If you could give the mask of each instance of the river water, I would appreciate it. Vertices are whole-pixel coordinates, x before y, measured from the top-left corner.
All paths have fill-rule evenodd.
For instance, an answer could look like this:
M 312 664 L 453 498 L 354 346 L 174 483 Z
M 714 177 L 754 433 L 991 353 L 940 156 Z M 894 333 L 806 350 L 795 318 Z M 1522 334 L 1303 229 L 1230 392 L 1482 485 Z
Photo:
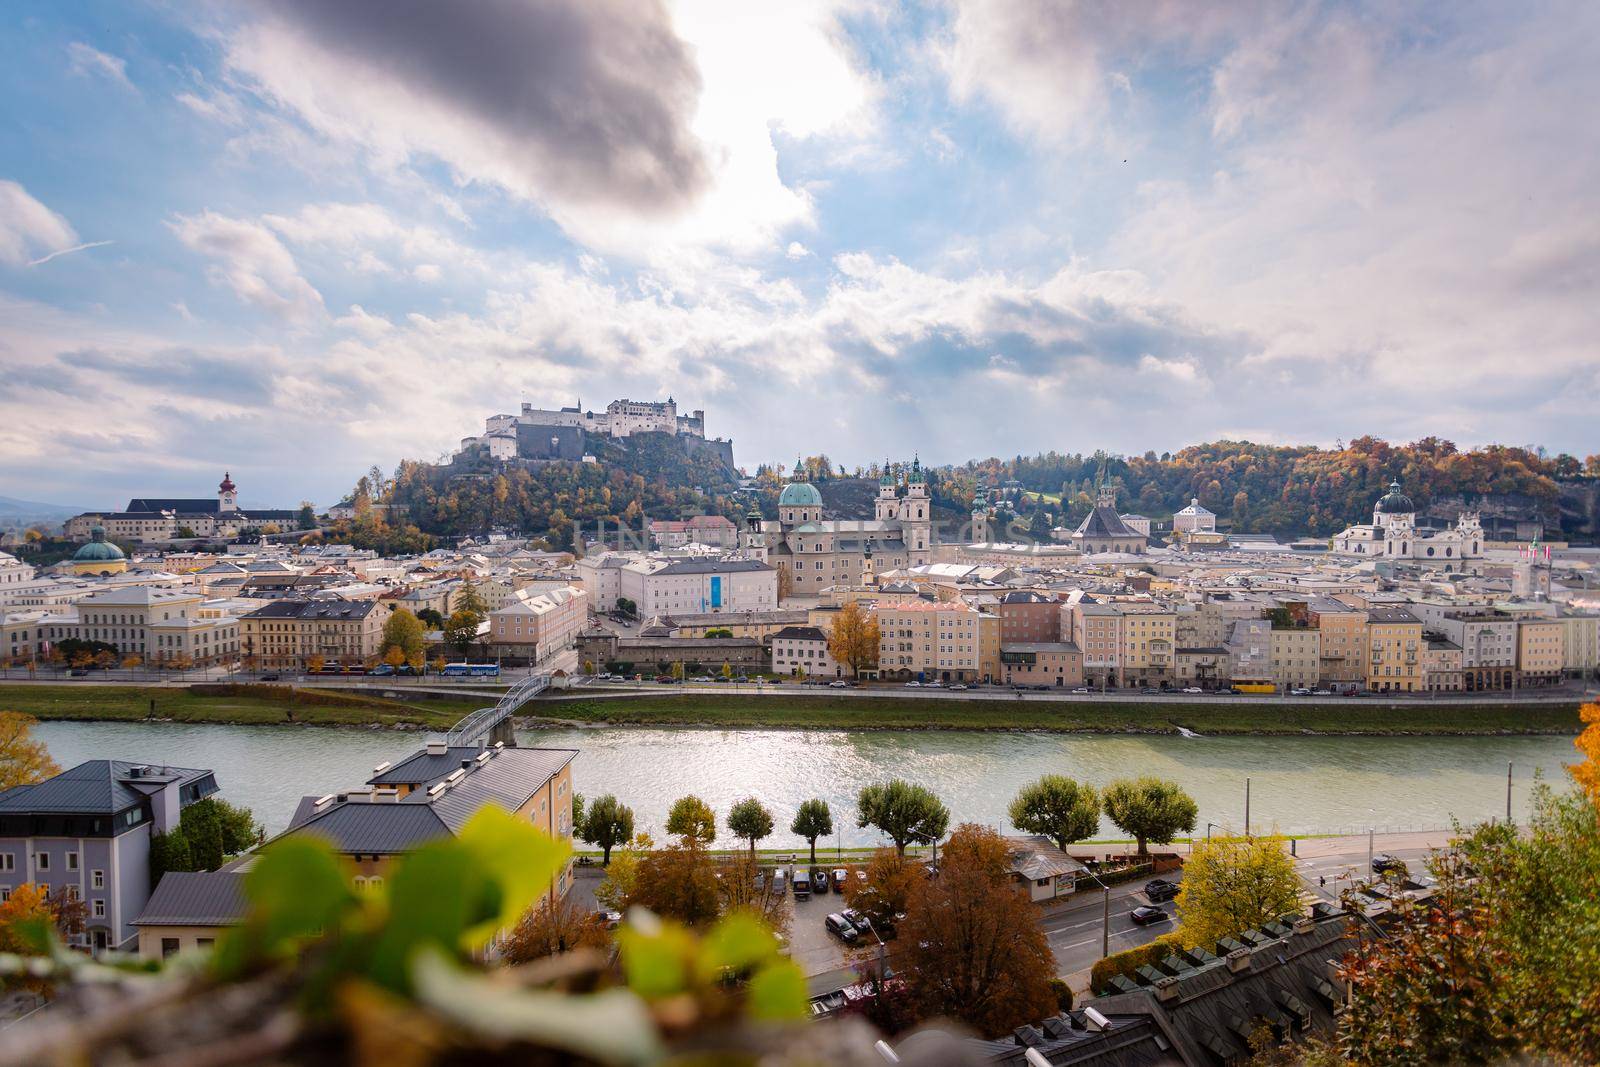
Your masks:
M 774 812 L 778 830 L 766 847 L 792 847 L 801 843 L 786 831 L 795 806 L 808 796 L 828 799 L 836 815 L 853 811 L 853 795 L 863 784 L 892 777 L 904 777 L 932 788 L 952 810 L 952 822 L 977 821 L 1006 828 L 1006 806 L 1019 787 L 1045 773 L 1059 773 L 1101 784 L 1123 776 L 1152 774 L 1180 781 L 1200 805 L 1200 820 L 1235 830 L 1243 827 L 1246 778 L 1250 778 L 1252 828 L 1298 833 L 1436 828 L 1505 814 L 1507 762 L 1514 766 L 1513 811 L 1523 817 L 1535 772 L 1564 787 L 1563 765 L 1576 757 L 1570 737 L 1390 738 L 1368 737 L 1201 737 L 956 732 L 747 730 L 603 727 L 522 731 L 519 744 L 576 749 L 576 789 L 591 796 L 610 791 L 634 808 L 637 826 L 660 834 L 668 806 L 680 795 L 696 792 L 724 816 L 735 799 L 754 794 Z M 98 757 L 214 769 L 224 797 L 251 807 L 271 831 L 282 829 L 302 795 L 318 795 L 361 784 L 377 762 L 398 760 L 423 744 L 419 734 L 360 729 L 107 722 L 45 722 L 35 729 L 62 767 Z M 872 832 L 845 825 L 840 835 L 843 846 L 879 844 Z

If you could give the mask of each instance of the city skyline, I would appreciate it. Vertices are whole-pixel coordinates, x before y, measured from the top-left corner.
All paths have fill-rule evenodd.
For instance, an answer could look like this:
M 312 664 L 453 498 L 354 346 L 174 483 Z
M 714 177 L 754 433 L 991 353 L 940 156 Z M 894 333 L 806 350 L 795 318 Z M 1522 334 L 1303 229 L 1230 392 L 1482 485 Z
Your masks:
M 1332 4 L 1270 5 L 1195 14 L 1161 4 L 1098 17 L 1050 4 L 832 4 L 764 12 L 712 5 L 482 3 L 440 19 L 431 4 L 285 3 L 267 12 L 229 5 L 24 5 L 1 44 L 7 137 L 0 151 L 0 429 L 5 495 L 65 505 L 119 504 L 130 492 L 202 492 L 230 468 L 253 505 L 331 504 L 368 465 L 443 456 L 496 408 L 674 395 L 731 437 L 742 466 L 820 452 L 850 466 L 915 450 L 934 465 L 1045 450 L 1159 452 L 1224 437 L 1325 446 L 1361 434 L 1596 451 L 1589 410 L 1600 389 L 1593 297 L 1592 190 L 1600 173 L 1600 132 L 1582 118 L 1597 86 L 1593 7 L 1394 9 Z

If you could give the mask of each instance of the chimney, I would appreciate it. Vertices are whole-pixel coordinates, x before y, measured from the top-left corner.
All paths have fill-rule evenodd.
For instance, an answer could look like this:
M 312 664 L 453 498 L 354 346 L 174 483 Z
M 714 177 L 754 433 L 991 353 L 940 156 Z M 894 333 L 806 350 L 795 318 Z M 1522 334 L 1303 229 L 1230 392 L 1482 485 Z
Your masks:
M 1087 1030 L 1096 1032 L 1111 1029 L 1112 1023 L 1093 1006 L 1084 1008 L 1085 1025 Z
M 399 792 L 397 788 L 389 787 L 375 789 L 372 794 L 372 800 L 376 803 L 382 803 L 397 802 L 399 798 Z
M 448 746 L 446 741 L 442 739 L 430 739 L 426 745 L 426 753 L 430 756 L 441 756 L 446 754 L 448 750 Z
M 1312 933 L 1316 928 L 1316 924 L 1314 920 L 1309 917 L 1302 917 L 1295 920 L 1291 931 L 1296 935 L 1304 935 Z
M 373 771 L 374 775 L 380 775 L 389 769 L 392 765 L 390 761 L 384 761 L 374 766 Z
M 349 790 L 343 797 L 349 803 L 370 803 L 373 799 L 373 790 L 369 787 L 362 787 Z
M 1239 948 L 1228 953 L 1225 958 L 1229 972 L 1238 973 L 1246 971 L 1250 968 L 1250 950 L 1246 948 Z
M 1164 1003 L 1175 1001 L 1178 999 L 1180 991 L 1178 978 L 1174 976 L 1168 976 L 1155 981 L 1154 986 L 1158 1000 Z

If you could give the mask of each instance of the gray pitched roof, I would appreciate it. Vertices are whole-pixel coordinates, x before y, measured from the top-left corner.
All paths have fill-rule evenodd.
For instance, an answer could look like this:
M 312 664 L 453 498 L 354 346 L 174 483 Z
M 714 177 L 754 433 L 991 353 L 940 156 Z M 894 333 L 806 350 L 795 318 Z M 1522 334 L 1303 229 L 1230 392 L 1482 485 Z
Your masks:
M 176 777 L 183 786 L 196 785 L 200 797 L 216 792 L 216 784 L 211 770 L 163 767 L 159 765 L 115 760 L 94 760 L 82 763 L 42 782 L 15 787 L 0 794 L 0 812 L 17 813 L 47 812 L 112 814 L 140 804 L 146 795 L 128 782 L 139 780 L 157 782 L 170 775 Z M 135 780 L 130 773 L 136 769 L 154 768 L 158 772 Z
M 203 926 L 230 926 L 242 921 L 248 908 L 243 886 L 244 874 L 217 870 L 217 872 L 167 872 L 132 925 Z
M 425 803 L 395 802 L 335 802 L 319 813 L 314 812 L 306 821 L 290 828 L 285 835 L 308 833 L 322 837 L 338 852 L 349 854 L 393 854 L 411 851 L 450 832 L 437 813 Z
M 773 569 L 768 564 L 754 560 L 723 560 L 690 560 L 673 562 L 652 573 L 656 575 L 673 575 L 767 571 Z
M 268 602 L 265 606 L 249 613 L 246 617 L 258 619 L 269 618 L 302 619 L 354 620 L 364 619 L 379 606 L 376 601 L 355 601 L 297 600 L 287 599 Z

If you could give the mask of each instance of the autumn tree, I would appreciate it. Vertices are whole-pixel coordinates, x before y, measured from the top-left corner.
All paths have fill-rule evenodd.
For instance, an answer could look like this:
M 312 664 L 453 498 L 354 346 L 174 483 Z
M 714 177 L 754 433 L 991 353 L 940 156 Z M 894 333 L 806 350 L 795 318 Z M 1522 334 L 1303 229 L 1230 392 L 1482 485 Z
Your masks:
M 1057 1001 L 1051 982 L 1056 966 L 1045 935 L 1026 896 L 1016 890 L 1008 871 L 1009 848 L 994 829 L 964 823 L 950 837 L 939 876 L 914 881 L 895 963 L 923 1017 L 948 1017 L 962 1020 L 984 1036 L 996 1037 L 1055 1013 Z
M 728 828 L 735 837 L 748 841 L 750 856 L 754 859 L 757 842 L 771 834 L 774 828 L 773 815 L 753 796 L 734 803 L 728 817 Z
M 1569 773 L 1595 806 L 1600 807 L 1600 704 L 1590 703 L 1580 707 L 1580 716 L 1586 727 L 1574 741 L 1574 745 L 1584 756 L 1583 760 L 1569 767 Z M 0 752 L 5 744 L 0 739 Z
M 669 810 L 666 826 L 667 832 L 688 842 L 692 841 L 702 846 L 708 846 L 715 841 L 716 833 L 716 817 L 711 808 L 697 796 L 691 794 L 677 800 Z
M 382 655 L 382 661 L 386 666 L 397 669 L 407 662 L 406 653 L 398 646 L 390 646 Z
M 1138 856 L 1148 855 L 1148 843 L 1169 844 L 1179 832 L 1193 832 L 1198 811 L 1197 805 L 1175 782 L 1152 777 L 1116 781 L 1107 786 L 1102 793 L 1102 802 L 1106 813 L 1113 823 L 1136 840 Z
M 829 806 L 825 800 L 814 798 L 804 801 L 799 805 L 790 828 L 792 833 L 806 840 L 810 849 L 810 864 L 816 866 L 816 842 L 819 837 L 824 837 L 834 832 L 833 820 Z
M 15 711 L 0 711 L 0 792 L 18 786 L 36 783 L 58 774 L 61 770 L 51 757 L 45 744 L 32 738 L 32 731 L 37 722 L 33 717 Z
M 7 900 L 0 902 L 0 953 L 11 953 L 21 955 L 37 955 L 44 949 L 38 942 L 38 933 L 54 922 L 54 913 L 51 908 L 48 892 L 45 887 L 32 883 L 24 883 L 11 891 Z
M 623 910 L 630 906 L 630 901 L 636 886 L 639 869 L 642 861 L 654 848 L 654 842 L 648 834 L 639 834 L 630 840 L 623 843 L 606 867 L 606 876 L 595 891 L 597 901 L 616 910 Z
M 640 857 L 632 891 L 628 896 L 627 905 L 645 908 L 659 916 L 677 920 L 690 927 L 707 926 L 722 914 L 723 900 L 715 863 L 699 841 L 686 835 L 683 842 L 644 854 Z
M 1090 837 L 1098 830 L 1100 810 L 1099 797 L 1093 787 L 1061 775 L 1045 775 L 1035 782 L 1024 787 L 1010 804 L 1009 815 L 1011 823 L 1024 832 L 1043 835 L 1063 850 L 1071 843 Z
M 861 669 L 877 667 L 881 632 L 876 615 L 862 610 L 857 602 L 851 601 L 840 610 L 833 622 L 828 642 L 829 652 L 836 661 L 850 669 L 853 677 L 858 677 Z
M 445 622 L 443 634 L 445 642 L 460 655 L 465 655 L 478 639 L 483 617 L 470 611 L 459 610 L 452 613 Z
M 1220 938 L 1233 936 L 1299 909 L 1300 880 L 1281 837 L 1259 836 L 1251 838 L 1221 837 L 1197 843 L 1187 861 L 1176 905 L 1179 927 L 1177 933 L 1185 945 L 1211 946 Z
M 934 843 L 945 834 L 949 820 L 948 808 L 926 787 L 897 779 L 889 782 L 867 785 L 859 793 L 857 823 L 859 827 L 874 827 L 890 838 L 899 853 L 904 854 L 907 845 L 915 842 Z
M 395 610 L 384 623 L 380 651 L 394 667 L 424 654 L 424 628 L 419 618 L 404 608 Z M 389 661 L 386 656 L 393 650 L 399 650 L 400 656 L 398 661 Z
M 634 814 L 631 808 L 623 804 L 612 794 L 605 794 L 586 804 L 582 810 L 575 810 L 575 831 L 582 840 L 603 850 L 603 865 L 610 866 L 612 849 L 633 838 Z
M 320 672 L 326 664 L 325 658 L 321 655 L 313 654 L 306 659 L 306 670 L 310 673 L 314 674 Z
M 553 901 L 543 900 L 528 909 L 499 946 L 499 957 L 507 964 L 521 964 L 583 948 L 603 949 L 610 943 L 610 934 L 599 916 L 578 906 L 571 898 L 562 897 Z
M 922 867 L 891 847 L 876 850 L 863 870 L 865 879 L 853 879 L 847 884 L 846 900 L 851 908 L 866 916 L 879 928 L 892 923 L 906 911 L 913 887 L 927 876 Z

